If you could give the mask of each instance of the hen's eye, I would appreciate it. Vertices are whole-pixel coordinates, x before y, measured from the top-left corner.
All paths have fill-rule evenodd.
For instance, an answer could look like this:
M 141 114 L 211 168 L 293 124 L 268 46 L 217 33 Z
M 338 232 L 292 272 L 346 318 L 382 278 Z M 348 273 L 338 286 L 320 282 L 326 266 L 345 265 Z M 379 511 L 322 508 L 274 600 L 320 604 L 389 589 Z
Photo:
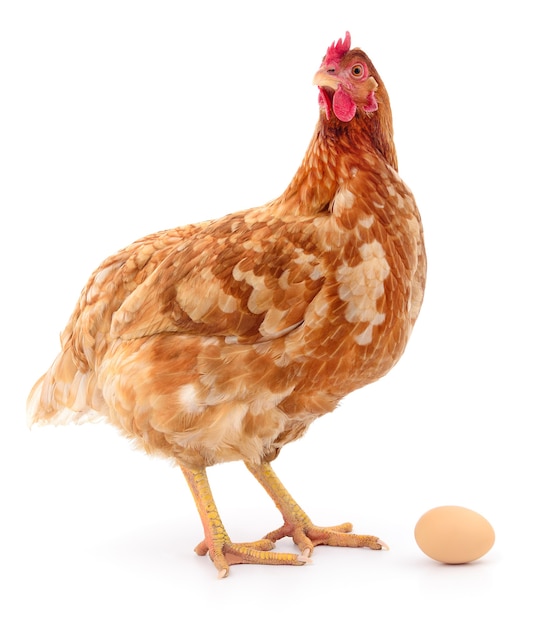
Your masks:
M 360 64 L 356 64 L 351 68 L 351 72 L 354 77 L 361 77 L 364 73 L 364 69 L 362 65 Z

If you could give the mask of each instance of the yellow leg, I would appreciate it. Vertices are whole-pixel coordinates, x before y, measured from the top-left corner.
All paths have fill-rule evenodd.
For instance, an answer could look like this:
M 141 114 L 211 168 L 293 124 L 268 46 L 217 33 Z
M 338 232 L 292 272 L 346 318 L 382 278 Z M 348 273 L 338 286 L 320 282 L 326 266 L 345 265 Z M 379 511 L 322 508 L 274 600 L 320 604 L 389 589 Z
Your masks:
M 216 507 L 205 470 L 192 470 L 181 467 L 192 493 L 204 528 L 205 538 L 194 550 L 201 556 L 209 554 L 218 571 L 220 578 L 228 576 L 230 565 L 246 563 L 277 565 L 285 564 L 294 565 L 302 565 L 308 560 L 300 555 L 285 553 L 270 552 L 274 546 L 274 542 L 268 538 L 249 543 L 232 543 L 223 525 Z
M 314 546 L 323 545 L 350 547 L 366 547 L 376 550 L 384 548 L 388 549 L 387 545 L 375 536 L 351 534 L 352 525 L 348 523 L 329 527 L 319 527 L 313 524 L 310 519 L 292 497 L 278 478 L 268 463 L 256 465 L 246 463 L 248 469 L 265 489 L 273 500 L 283 516 L 284 522 L 283 526 L 265 536 L 265 538 L 274 542 L 285 536 L 292 537 L 304 557 L 308 557 L 312 553 Z

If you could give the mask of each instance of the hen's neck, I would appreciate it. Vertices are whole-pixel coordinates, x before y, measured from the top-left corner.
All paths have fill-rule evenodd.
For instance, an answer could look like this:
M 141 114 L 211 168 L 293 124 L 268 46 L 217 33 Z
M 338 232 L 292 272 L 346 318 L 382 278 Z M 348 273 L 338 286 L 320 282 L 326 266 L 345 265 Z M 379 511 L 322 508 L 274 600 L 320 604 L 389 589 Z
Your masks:
M 364 169 L 366 163 L 365 154 L 373 154 L 397 170 L 396 152 L 393 141 L 391 119 L 384 124 L 382 117 L 358 117 L 345 125 L 334 119 L 328 121 L 321 117 L 317 125 L 313 138 L 308 148 L 302 163 L 288 187 L 280 199 L 284 204 L 291 203 L 310 213 L 316 213 L 325 210 L 332 200 L 339 187 L 358 170 Z

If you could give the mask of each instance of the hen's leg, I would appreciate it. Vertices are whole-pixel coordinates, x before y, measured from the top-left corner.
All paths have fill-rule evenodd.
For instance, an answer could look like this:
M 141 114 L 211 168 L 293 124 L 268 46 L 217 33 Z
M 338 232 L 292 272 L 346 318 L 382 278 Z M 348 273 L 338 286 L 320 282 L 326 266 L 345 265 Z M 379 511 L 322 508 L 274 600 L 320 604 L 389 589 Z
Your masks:
M 291 537 L 301 551 L 303 556 L 310 556 L 315 545 L 325 545 L 351 547 L 366 547 L 376 550 L 389 547 L 375 536 L 351 534 L 352 525 L 347 523 L 331 527 L 319 527 L 313 524 L 310 519 L 295 501 L 278 478 L 268 463 L 258 465 L 246 464 L 249 470 L 266 490 L 273 500 L 283 516 L 284 526 L 266 535 L 265 538 L 274 541 L 286 536 Z
M 220 579 L 228 575 L 230 565 L 246 563 L 279 565 L 281 564 L 302 565 L 308 560 L 300 555 L 285 553 L 268 552 L 274 547 L 273 541 L 267 538 L 251 543 L 232 543 L 223 525 L 216 507 L 205 470 L 192 470 L 181 467 L 192 493 L 204 528 L 205 538 L 195 549 L 196 553 L 202 556 L 209 554 L 218 571 Z

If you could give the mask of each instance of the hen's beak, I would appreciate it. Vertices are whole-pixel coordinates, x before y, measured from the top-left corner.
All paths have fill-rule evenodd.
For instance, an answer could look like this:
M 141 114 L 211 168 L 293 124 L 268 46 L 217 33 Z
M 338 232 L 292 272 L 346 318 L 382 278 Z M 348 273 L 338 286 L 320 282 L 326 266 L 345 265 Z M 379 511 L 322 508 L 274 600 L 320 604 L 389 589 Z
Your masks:
M 314 76 L 313 81 L 313 85 L 326 88 L 327 87 L 336 90 L 340 84 L 340 80 L 338 78 L 335 74 L 335 69 L 328 67 L 321 67 Z

